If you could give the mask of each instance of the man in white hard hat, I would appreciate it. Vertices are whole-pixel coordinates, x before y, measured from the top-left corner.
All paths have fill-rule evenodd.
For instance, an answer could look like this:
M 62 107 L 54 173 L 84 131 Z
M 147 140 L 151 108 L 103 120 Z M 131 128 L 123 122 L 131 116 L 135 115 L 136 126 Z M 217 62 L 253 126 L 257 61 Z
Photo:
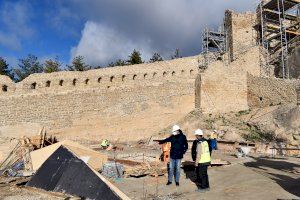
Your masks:
M 200 128 L 195 131 L 196 140 L 194 140 L 192 148 L 192 157 L 195 162 L 197 181 L 200 185 L 198 191 L 203 192 L 209 190 L 209 181 L 207 171 L 208 166 L 210 165 L 211 161 L 209 146 L 208 142 L 207 141 L 203 136 L 203 132 Z
M 169 142 L 171 143 L 170 156 L 169 168 L 168 175 L 168 180 L 167 185 L 171 185 L 172 183 L 173 178 L 174 174 L 174 168 L 175 170 L 175 178 L 176 186 L 179 186 L 180 170 L 181 164 L 181 160 L 183 157 L 188 148 L 188 145 L 186 137 L 183 133 L 178 125 L 174 125 L 172 129 L 172 135 L 169 137 L 159 142 L 159 144 L 161 144 Z

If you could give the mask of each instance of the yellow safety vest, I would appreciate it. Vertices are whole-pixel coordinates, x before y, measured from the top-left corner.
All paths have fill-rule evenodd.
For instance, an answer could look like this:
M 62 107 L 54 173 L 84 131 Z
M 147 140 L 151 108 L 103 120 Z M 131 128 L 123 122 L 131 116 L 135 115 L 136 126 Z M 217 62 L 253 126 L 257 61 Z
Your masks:
M 106 139 L 104 139 L 101 144 L 102 147 L 106 147 L 109 146 L 109 141 Z
M 206 141 L 202 141 L 204 142 L 201 142 L 202 153 L 200 158 L 199 160 L 199 164 L 208 163 L 212 162 L 211 161 L 210 153 L 209 148 L 208 142 Z

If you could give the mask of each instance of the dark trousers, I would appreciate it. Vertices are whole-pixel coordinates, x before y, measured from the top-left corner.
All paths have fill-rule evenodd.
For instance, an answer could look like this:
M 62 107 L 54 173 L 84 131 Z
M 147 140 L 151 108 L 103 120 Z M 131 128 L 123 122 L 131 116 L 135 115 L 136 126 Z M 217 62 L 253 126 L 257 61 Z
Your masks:
M 207 171 L 208 165 L 201 165 L 199 163 L 196 169 L 197 177 L 197 181 L 200 185 L 200 188 L 203 189 L 209 188 L 209 181 Z

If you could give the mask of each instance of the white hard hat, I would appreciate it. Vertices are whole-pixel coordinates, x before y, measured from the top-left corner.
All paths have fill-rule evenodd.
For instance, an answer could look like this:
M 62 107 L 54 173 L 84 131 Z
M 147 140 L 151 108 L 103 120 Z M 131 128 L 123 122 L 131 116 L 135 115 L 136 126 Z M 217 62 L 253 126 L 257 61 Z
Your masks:
M 203 136 L 203 131 L 201 129 L 197 129 L 195 132 L 195 135 L 198 135 Z
M 172 129 L 172 134 L 174 134 L 175 133 L 176 135 L 176 131 L 180 130 L 180 127 L 178 125 L 174 125 Z

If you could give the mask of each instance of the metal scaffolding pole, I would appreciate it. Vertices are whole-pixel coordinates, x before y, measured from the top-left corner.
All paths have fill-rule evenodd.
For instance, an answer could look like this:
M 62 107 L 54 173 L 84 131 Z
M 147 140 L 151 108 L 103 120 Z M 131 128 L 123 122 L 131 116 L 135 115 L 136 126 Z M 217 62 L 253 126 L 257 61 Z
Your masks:
M 283 79 L 289 78 L 289 70 L 286 64 L 287 64 L 286 62 L 288 54 L 288 46 L 287 48 L 288 43 L 287 38 L 285 20 L 285 13 L 284 0 L 277 0 L 277 4 L 279 23 L 280 36 L 281 54 L 281 55 L 282 75 Z
M 269 61 L 269 51 L 268 46 L 269 48 L 268 42 L 269 41 L 265 40 L 265 28 L 264 21 L 265 16 L 264 15 L 262 6 L 262 2 L 259 4 L 260 8 L 261 28 L 261 36 L 262 48 L 262 52 L 261 52 L 265 60 L 265 65 L 263 60 L 262 62 L 261 60 L 261 68 L 266 72 L 267 76 L 270 76 Z
M 203 64 L 202 68 L 206 69 L 209 64 L 210 63 L 218 59 L 224 60 L 223 59 L 223 55 L 225 54 L 226 50 L 226 35 L 224 31 L 224 27 L 220 27 L 217 31 L 211 30 L 209 28 L 205 28 L 203 32 L 202 33 L 202 48 L 203 60 Z
M 271 71 L 271 65 L 276 65 L 277 72 L 279 77 L 281 71 L 282 77 L 283 79 L 290 78 L 290 70 L 287 62 L 288 54 L 294 47 L 291 43 L 294 43 L 294 38 L 300 37 L 299 24 L 299 13 L 300 0 L 270 0 L 266 2 L 261 1 L 257 8 L 257 14 L 261 16 L 259 16 L 261 23 L 257 27 L 261 32 L 261 37 L 262 51 L 261 55 L 265 58 L 265 62 L 261 62 L 262 69 L 265 69 L 265 73 Z

